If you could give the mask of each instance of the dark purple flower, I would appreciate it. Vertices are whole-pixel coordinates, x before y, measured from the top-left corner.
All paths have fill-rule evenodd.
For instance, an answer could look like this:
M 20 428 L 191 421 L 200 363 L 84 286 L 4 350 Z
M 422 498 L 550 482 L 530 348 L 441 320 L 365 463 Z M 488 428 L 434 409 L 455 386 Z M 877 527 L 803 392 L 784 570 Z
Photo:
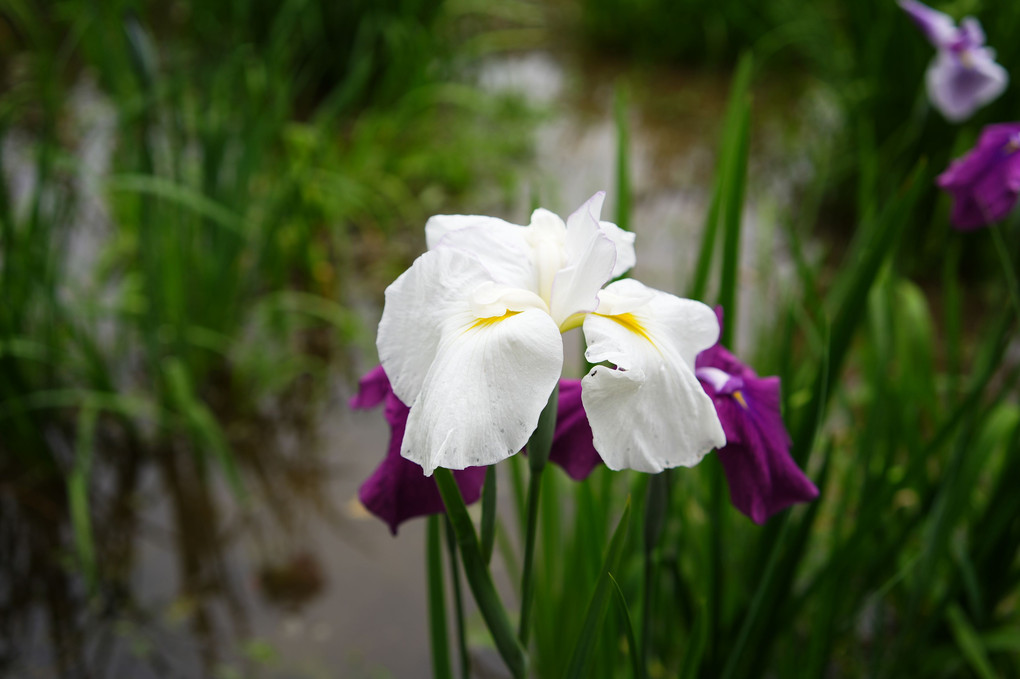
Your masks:
M 378 366 L 359 380 L 359 392 L 349 400 L 351 409 L 369 409 L 385 402 L 384 415 L 391 428 L 391 436 L 386 457 L 359 489 L 359 500 L 369 511 L 387 523 L 394 535 L 402 522 L 411 518 L 444 512 L 444 505 L 433 478 L 425 476 L 419 464 L 401 457 L 400 450 L 409 410 L 394 394 L 382 366 Z M 557 420 L 550 460 L 561 466 L 573 480 L 584 480 L 601 461 L 593 445 L 593 435 L 581 403 L 581 385 L 579 380 L 561 380 Z M 471 504 L 479 500 L 487 467 L 470 467 L 453 472 L 466 503 Z
M 961 230 L 972 230 L 992 223 L 1006 216 L 1017 202 L 1020 187 L 1020 123 L 1006 123 L 987 126 L 983 130 L 976 147 L 961 158 L 954 160 L 950 165 L 936 180 L 938 186 L 952 194 L 955 199 L 951 217 L 952 223 Z
M 951 17 L 914 0 L 900 0 L 899 4 L 921 30 L 936 49 L 936 55 L 926 73 L 926 84 L 930 101 L 949 121 L 958 122 L 970 117 L 977 109 L 1000 96 L 1006 88 L 1010 77 L 1004 68 L 995 62 L 995 51 L 984 46 L 985 36 L 979 22 L 971 17 L 964 18 L 958 28 Z
M 697 356 L 695 374 L 713 401 L 727 439 L 726 445 L 718 451 L 730 489 L 731 500 L 735 507 L 760 525 L 773 514 L 794 503 L 811 501 L 818 496 L 818 490 L 797 466 L 789 452 L 791 442 L 783 423 L 780 408 L 780 380 L 776 377 L 762 378 L 718 343 Z M 717 309 L 721 327 L 723 310 Z

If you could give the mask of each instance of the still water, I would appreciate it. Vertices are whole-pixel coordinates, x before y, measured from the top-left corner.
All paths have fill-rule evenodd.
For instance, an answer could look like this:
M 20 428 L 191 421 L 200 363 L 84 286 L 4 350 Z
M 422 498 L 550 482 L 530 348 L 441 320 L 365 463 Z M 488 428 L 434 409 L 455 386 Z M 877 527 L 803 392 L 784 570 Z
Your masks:
M 123 574 L 120 585 L 104 585 L 92 596 L 72 565 L 70 526 L 59 520 L 64 487 L 4 482 L 0 494 L 0 585 L 11 608 L 0 612 L 0 672 L 12 677 L 421 677 L 429 674 L 423 555 L 424 522 L 407 522 L 396 539 L 356 503 L 357 487 L 384 455 L 388 431 L 380 413 L 350 413 L 345 404 L 353 389 L 345 374 L 372 367 L 368 356 L 355 369 L 338 370 L 329 392 L 312 407 L 238 434 L 249 496 L 241 502 L 220 484 L 200 482 L 203 476 L 218 478 L 216 470 L 202 469 L 194 457 L 176 450 L 138 451 L 128 443 L 121 465 L 95 470 L 96 536 L 104 571 Z M 505 218 L 524 224 L 532 200 L 565 215 L 598 190 L 610 190 L 603 218 L 612 219 L 615 209 L 616 131 L 612 108 L 619 86 L 626 89 L 633 199 L 632 228 L 638 233 L 636 277 L 651 286 L 682 293 L 692 269 L 709 197 L 714 155 L 728 84 L 725 76 L 626 72 L 537 52 L 491 59 L 478 70 L 479 85 L 492 91 L 516 92 L 547 112 L 535 131 L 534 178 L 523 182 L 518 203 Z M 790 279 L 788 260 L 775 224 L 812 168 L 807 155 L 792 153 L 791 131 L 803 124 L 794 94 L 781 86 L 758 89 L 750 185 L 741 258 L 740 343 L 762 322 L 760 300 L 779 296 Z M 84 99 L 79 109 L 95 119 L 88 161 L 98 176 L 108 167 L 111 126 L 96 95 Z M 88 236 L 82 238 L 79 270 L 89 272 L 96 250 Z M 103 220 L 102 202 L 87 202 L 85 222 Z M 568 369 L 576 375 L 580 356 L 578 341 Z M 380 311 L 368 309 L 365 322 L 371 325 Z M 479 650 L 478 667 L 485 665 L 485 650 Z M 3 149 L 16 160 L 18 148 Z

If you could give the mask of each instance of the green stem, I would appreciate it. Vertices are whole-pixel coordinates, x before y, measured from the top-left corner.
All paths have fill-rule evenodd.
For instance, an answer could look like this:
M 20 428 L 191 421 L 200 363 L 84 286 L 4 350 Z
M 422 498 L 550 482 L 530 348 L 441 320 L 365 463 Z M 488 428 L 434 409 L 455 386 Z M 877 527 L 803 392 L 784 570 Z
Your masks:
M 554 435 L 558 402 L 558 384 L 553 390 L 546 405 L 540 415 L 536 429 L 528 444 L 528 454 L 530 473 L 528 492 L 524 558 L 521 591 L 521 607 L 518 632 L 518 638 L 522 647 L 527 648 L 530 630 L 530 618 L 534 586 L 533 577 L 533 564 L 537 531 L 537 522 L 542 474 L 549 456 Z
M 537 520 L 542 472 L 542 468 L 531 472 L 528 491 L 528 506 L 526 536 L 524 560 L 521 590 L 521 605 L 518 634 L 519 642 L 526 648 L 529 640 L 530 622 L 534 584 L 533 579 L 533 561 L 537 530 Z
M 459 565 L 457 560 L 456 541 L 453 529 L 447 516 L 445 523 L 446 527 L 447 544 L 451 567 L 452 583 L 454 598 L 458 651 L 460 658 L 461 679 L 468 679 L 470 674 L 470 658 L 467 650 L 462 591 Z
M 482 494 L 481 541 L 482 554 L 486 564 L 490 564 L 494 548 L 495 534 L 497 490 L 496 465 L 490 465 L 487 469 Z
M 433 675 L 437 679 L 452 679 L 448 644 L 444 586 L 442 569 L 441 542 L 438 515 L 429 516 L 427 524 L 427 541 L 426 546 L 427 562 L 428 604 Z
M 526 675 L 526 658 L 523 648 L 517 641 L 508 617 L 494 585 L 490 572 L 482 557 L 478 539 L 459 488 L 450 469 L 438 468 L 434 475 L 455 535 L 468 583 L 480 612 L 494 640 L 497 649 L 514 678 L 523 679 Z

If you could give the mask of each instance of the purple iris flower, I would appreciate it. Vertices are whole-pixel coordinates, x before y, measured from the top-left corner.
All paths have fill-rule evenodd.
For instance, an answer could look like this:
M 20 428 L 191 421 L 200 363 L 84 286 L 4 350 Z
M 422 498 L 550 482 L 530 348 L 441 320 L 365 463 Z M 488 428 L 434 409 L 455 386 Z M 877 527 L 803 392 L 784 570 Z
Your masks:
M 420 465 L 400 456 L 400 449 L 410 409 L 394 395 L 383 366 L 378 366 L 359 380 L 359 392 L 349 400 L 351 409 L 369 409 L 385 402 L 384 415 L 392 430 L 386 457 L 359 489 L 359 500 L 370 512 L 387 523 L 395 536 L 401 522 L 415 517 L 443 513 L 444 505 L 434 479 L 424 475 Z M 580 381 L 563 379 L 560 383 L 556 428 L 549 460 L 562 467 L 571 478 L 579 481 L 585 479 L 602 460 L 593 447 L 593 434 L 582 406 Z M 479 500 L 487 467 L 470 467 L 453 473 L 466 503 L 470 504 Z
M 715 405 L 727 439 L 726 445 L 718 451 L 730 489 L 731 503 L 756 523 L 762 524 L 773 514 L 795 503 L 811 501 L 818 496 L 818 490 L 797 466 L 789 452 L 791 442 L 783 423 L 780 410 L 780 380 L 776 377 L 761 378 L 718 343 L 699 354 L 696 360 L 696 375 Z M 717 307 L 717 315 L 722 326 L 722 309 Z
M 952 223 L 961 230 L 972 230 L 992 223 L 1006 216 L 1017 202 L 1020 187 L 1020 122 L 990 125 L 984 128 L 976 146 L 964 156 L 953 161 L 950 165 L 936 180 L 937 185 L 953 195 L 954 201 L 951 217 Z
M 1009 78 L 1005 69 L 996 63 L 994 50 L 984 46 L 985 36 L 980 24 L 974 17 L 966 17 L 957 28 L 951 17 L 914 0 L 899 0 L 899 4 L 921 30 L 936 49 L 937 53 L 926 73 L 926 84 L 930 101 L 949 121 L 958 122 L 969 118 L 974 111 L 1000 96 L 1007 86 Z

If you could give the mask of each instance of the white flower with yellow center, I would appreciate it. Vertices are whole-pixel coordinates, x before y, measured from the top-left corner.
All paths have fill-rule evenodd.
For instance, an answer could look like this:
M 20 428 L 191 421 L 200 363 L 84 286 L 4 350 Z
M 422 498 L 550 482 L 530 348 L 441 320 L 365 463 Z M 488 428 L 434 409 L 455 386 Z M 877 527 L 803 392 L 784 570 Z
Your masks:
M 706 305 L 652 289 L 630 279 L 603 286 L 635 265 L 634 235 L 599 219 L 605 193 L 599 192 L 564 221 L 545 209 L 536 210 L 528 227 L 485 216 L 435 216 L 425 225 L 428 250 L 386 290 L 386 301 L 376 340 L 381 362 L 397 396 L 411 408 L 400 454 L 422 466 L 427 476 L 438 466 L 453 469 L 493 464 L 516 453 L 527 443 L 563 369 L 562 332 L 583 325 L 589 361 L 597 364 L 582 381 L 582 400 L 593 432 L 595 448 L 610 468 L 657 472 L 669 467 L 694 465 L 709 451 L 726 443 L 713 403 L 694 375 L 695 356 L 715 343 L 720 330 L 714 312 Z

